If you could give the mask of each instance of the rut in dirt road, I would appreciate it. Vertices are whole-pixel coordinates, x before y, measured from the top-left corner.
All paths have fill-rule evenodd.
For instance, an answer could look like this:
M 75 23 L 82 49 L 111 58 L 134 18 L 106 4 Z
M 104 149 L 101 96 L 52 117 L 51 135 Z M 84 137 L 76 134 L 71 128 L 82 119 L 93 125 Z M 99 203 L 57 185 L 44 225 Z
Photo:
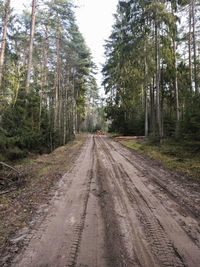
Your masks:
M 198 189 L 190 187 L 183 183 L 180 187 L 180 180 L 166 172 L 158 166 L 153 166 L 151 162 L 123 147 L 105 136 L 89 136 L 85 145 L 71 170 L 61 180 L 50 204 L 48 214 L 38 227 L 29 234 L 26 241 L 27 246 L 13 261 L 12 266 L 22 267 L 49 266 L 62 267 L 66 266 L 103 267 L 133 266 L 138 267 L 171 266 L 180 267 L 184 266 L 193 267 L 198 267 L 200 262 L 200 204 L 200 195 Z

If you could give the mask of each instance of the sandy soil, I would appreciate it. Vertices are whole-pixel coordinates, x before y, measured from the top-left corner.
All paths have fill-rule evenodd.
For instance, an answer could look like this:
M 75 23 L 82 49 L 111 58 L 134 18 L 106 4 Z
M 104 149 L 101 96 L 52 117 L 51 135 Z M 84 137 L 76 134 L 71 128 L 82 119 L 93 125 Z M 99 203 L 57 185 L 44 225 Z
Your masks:
M 45 208 L 46 217 L 38 221 L 37 227 L 28 232 L 24 241 L 24 247 L 20 254 L 16 256 L 11 266 L 25 267 L 48 266 L 62 267 L 66 266 L 89 267 L 103 267 L 138 266 L 152 267 L 156 266 L 195 267 L 200 266 L 200 185 L 183 177 L 168 173 L 153 161 L 134 152 L 113 141 L 105 136 L 89 136 L 87 141 L 76 160 L 71 170 L 63 176 L 59 183 L 58 188 L 48 207 L 41 207 L 41 212 Z

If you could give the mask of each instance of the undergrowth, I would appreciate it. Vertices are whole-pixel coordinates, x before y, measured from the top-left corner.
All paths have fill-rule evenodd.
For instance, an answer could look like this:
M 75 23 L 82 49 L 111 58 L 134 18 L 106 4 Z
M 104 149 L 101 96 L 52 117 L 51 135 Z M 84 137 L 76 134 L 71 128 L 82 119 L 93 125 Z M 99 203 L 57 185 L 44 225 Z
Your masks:
M 140 141 L 134 140 L 129 141 L 121 141 L 122 144 L 134 150 L 147 155 L 151 158 L 157 160 L 169 169 L 173 171 L 177 171 L 185 174 L 191 177 L 196 180 L 200 181 L 200 142 L 177 142 L 166 140 L 161 144 L 156 144 L 149 141 L 141 140 Z
M 20 160 L 15 168 L 17 168 L 24 174 L 23 181 L 19 184 L 12 183 L 6 188 L 1 188 L 0 193 L 0 256 L 10 244 L 10 239 L 19 231 L 29 224 L 30 220 L 34 215 L 39 205 L 43 204 L 49 201 L 49 194 L 56 183 L 69 169 L 71 167 L 76 156 L 79 152 L 80 148 L 85 141 L 87 135 L 82 134 L 77 136 L 75 140 L 71 141 L 66 145 L 56 149 L 51 153 L 26 158 Z M 1 179 L 1 172 L 4 174 L 1 169 L 0 174 Z

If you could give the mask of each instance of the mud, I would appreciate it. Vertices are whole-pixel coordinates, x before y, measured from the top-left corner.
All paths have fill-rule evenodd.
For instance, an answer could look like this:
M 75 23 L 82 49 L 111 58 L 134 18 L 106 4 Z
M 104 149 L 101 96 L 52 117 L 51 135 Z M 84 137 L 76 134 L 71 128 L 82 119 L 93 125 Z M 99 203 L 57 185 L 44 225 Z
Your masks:
M 177 175 L 169 173 L 163 169 L 155 162 L 128 149 L 105 136 L 89 136 L 85 145 L 82 149 L 71 170 L 63 176 L 53 197 L 48 207 L 45 208 L 47 215 L 39 225 L 28 232 L 22 251 L 15 258 L 9 266 L 27 267 L 44 266 L 109 267 L 132 266 L 139 267 L 170 266 L 181 267 L 185 266 L 192 267 L 198 267 L 200 262 L 200 188 L 199 184 Z

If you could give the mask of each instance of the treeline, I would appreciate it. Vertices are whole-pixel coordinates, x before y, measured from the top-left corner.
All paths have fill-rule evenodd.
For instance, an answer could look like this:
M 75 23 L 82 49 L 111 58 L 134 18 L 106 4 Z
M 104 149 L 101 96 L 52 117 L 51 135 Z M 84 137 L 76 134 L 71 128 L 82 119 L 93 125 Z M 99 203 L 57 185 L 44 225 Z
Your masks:
M 93 76 L 94 63 L 92 61 L 90 52 L 78 28 L 74 13 L 74 7 L 72 1 L 60 0 L 50 0 L 46 1 L 32 0 L 32 11 L 25 9 L 20 15 L 10 8 L 10 0 L 0 1 L 0 19 L 1 41 L 0 70 L 0 160 L 18 158 L 24 156 L 29 149 L 38 152 L 49 152 L 59 145 L 63 145 L 69 140 L 73 138 L 80 129 L 85 116 L 85 106 L 91 92 L 97 92 L 96 82 Z
M 108 96 L 106 109 L 107 117 L 112 121 L 110 130 L 120 132 L 124 134 L 144 135 L 152 138 L 156 140 L 162 140 L 164 137 L 200 141 L 200 92 L 199 88 L 200 84 L 200 45 L 199 34 L 200 14 L 199 1 L 191 0 L 170 1 L 156 0 L 151 1 L 136 0 L 119 1 L 115 18 L 115 22 L 112 33 L 105 47 L 107 60 L 103 69 L 105 90 Z

